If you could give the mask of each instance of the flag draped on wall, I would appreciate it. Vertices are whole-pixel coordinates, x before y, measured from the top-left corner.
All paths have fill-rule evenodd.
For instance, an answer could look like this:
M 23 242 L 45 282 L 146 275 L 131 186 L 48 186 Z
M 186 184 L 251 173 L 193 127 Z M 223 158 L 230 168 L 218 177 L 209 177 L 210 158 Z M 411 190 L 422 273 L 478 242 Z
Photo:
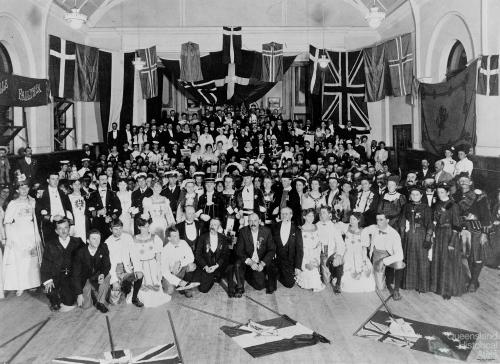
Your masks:
M 366 102 L 373 102 L 383 100 L 386 96 L 386 89 L 388 85 L 387 80 L 388 73 L 387 66 L 385 59 L 385 53 L 386 46 L 385 43 L 369 48 L 363 49 L 364 69 L 366 81 Z
M 110 122 L 110 106 L 112 90 L 112 54 L 104 51 L 99 51 L 98 83 L 99 97 L 99 107 L 102 132 L 102 140 L 105 142 Z
M 338 52 L 324 51 L 329 61 L 328 65 L 322 72 L 317 65 L 319 56 L 318 50 L 311 46 L 310 49 L 310 67 L 313 71 L 311 78 L 310 90 L 317 93 L 321 90 L 322 94 L 322 120 L 332 119 L 339 122 L 339 125 L 345 125 L 347 121 L 351 121 L 353 127 L 359 130 L 366 130 L 370 128 L 369 124 L 367 106 L 365 100 L 365 78 L 363 56 L 362 51 L 348 52 Z M 316 69 L 316 75 L 313 74 Z
M 134 105 L 134 87 L 135 71 L 134 66 L 132 63 L 135 57 L 135 52 L 128 52 L 123 54 L 124 63 L 123 72 L 123 93 L 121 110 L 120 117 L 120 126 L 122 127 L 126 124 L 131 124 L 132 120 Z
M 271 42 L 262 45 L 262 71 L 261 80 L 267 82 L 280 82 L 283 78 L 283 45 L 275 42 Z
M 235 63 L 240 63 L 242 59 L 242 30 L 241 26 L 232 27 L 224 26 L 223 29 L 223 54 L 222 61 L 224 64 Z
M 469 65 L 466 69 L 447 81 L 435 84 L 429 84 L 421 83 L 419 88 L 421 104 L 422 124 L 422 145 L 428 151 L 436 155 L 442 155 L 444 148 L 450 145 L 466 144 L 475 146 L 476 142 L 476 106 L 475 102 L 476 94 L 475 90 L 477 70 L 477 60 Z
M 488 55 L 486 56 L 482 56 L 478 72 L 477 93 L 482 95 L 491 96 L 499 96 L 499 55 Z
M 181 45 L 180 67 L 181 67 L 180 79 L 184 81 L 190 82 L 194 82 L 203 80 L 203 76 L 201 70 L 199 44 L 188 42 Z
M 386 56 L 389 67 L 391 84 L 392 91 L 392 95 L 397 97 L 411 94 L 413 78 L 413 47 L 411 35 L 409 33 L 397 37 L 387 42 L 386 43 Z
M 149 99 L 158 96 L 158 78 L 157 65 L 156 46 L 144 49 L 140 49 L 137 51 L 139 56 L 145 61 L 145 65 L 142 70 L 139 71 L 140 80 L 142 91 L 142 97 L 145 99 Z
M 314 95 L 316 95 L 320 93 L 321 86 L 323 73 L 320 68 L 318 63 L 322 50 L 311 45 L 309 47 L 309 67 L 310 83 L 309 92 Z
M 86 46 L 87 45 L 76 44 L 76 67 L 75 80 L 74 101 L 95 102 L 98 98 L 98 81 L 99 51 L 97 48 Z
M 49 78 L 51 85 L 51 94 L 56 97 L 73 99 L 74 95 L 75 67 L 76 51 L 75 43 L 52 35 L 49 35 Z

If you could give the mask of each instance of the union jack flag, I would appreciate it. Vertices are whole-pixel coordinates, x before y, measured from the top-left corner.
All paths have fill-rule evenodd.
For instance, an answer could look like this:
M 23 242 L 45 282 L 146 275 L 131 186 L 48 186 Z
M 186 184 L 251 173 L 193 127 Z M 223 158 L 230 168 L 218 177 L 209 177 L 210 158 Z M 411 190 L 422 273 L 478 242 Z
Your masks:
M 58 358 L 53 360 L 53 363 L 62 364 L 103 364 L 121 363 L 127 358 L 127 363 L 138 364 L 181 364 L 182 362 L 179 357 L 176 345 L 173 343 L 153 347 L 149 349 L 140 351 L 137 355 L 129 350 L 121 350 L 113 352 L 114 356 L 109 352 L 94 356 L 74 356 Z M 118 353 L 120 357 L 118 359 L 116 353 Z
M 324 74 L 322 106 L 322 119 L 325 120 L 331 119 L 339 121 L 339 125 L 345 125 L 349 120 L 352 124 L 352 127 L 361 130 L 369 130 L 369 121 L 367 107 L 365 100 L 365 79 L 363 55 L 361 51 L 349 52 L 337 52 L 325 51 L 329 62 Z
M 143 49 L 139 49 L 137 52 L 139 56 L 146 63 L 143 69 L 139 71 L 139 73 L 141 84 L 143 99 L 148 99 L 153 98 L 158 96 L 158 76 L 157 65 L 156 46 L 152 46 L 154 47 Z
M 218 89 L 216 84 L 214 80 L 209 81 L 180 81 L 181 85 L 188 91 L 196 95 L 192 95 L 194 96 L 199 95 L 203 99 L 205 103 L 213 105 L 217 103 L 218 98 L 216 94 Z

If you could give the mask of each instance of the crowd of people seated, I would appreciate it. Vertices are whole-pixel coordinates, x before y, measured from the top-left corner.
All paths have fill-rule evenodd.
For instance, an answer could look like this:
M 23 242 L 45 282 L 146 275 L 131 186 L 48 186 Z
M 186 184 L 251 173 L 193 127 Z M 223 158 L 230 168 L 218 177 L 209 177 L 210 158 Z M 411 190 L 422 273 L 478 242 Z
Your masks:
M 498 195 L 490 197 L 473 186 L 473 167 L 468 146 L 450 147 L 438 161 L 422 160 L 420 168 L 404 172 L 392 165 L 384 141 L 370 140 L 369 130 L 358 130 L 349 123 L 340 126 L 331 121 L 316 123 L 284 120 L 278 110 L 240 109 L 228 107 L 203 115 L 171 112 L 140 126 L 113 124 L 107 136 L 106 153 L 98 154 L 87 144 L 78 160 L 63 160 L 50 171 L 39 170 L 30 147 L 12 168 L 0 149 L 0 236 L 4 252 L 0 259 L 0 298 L 7 291 L 15 291 L 17 295 L 43 287 L 53 311 L 68 311 L 77 306 L 107 312 L 110 306 L 129 302 L 139 307 L 154 307 L 168 302 L 175 293 L 190 298 L 196 290 L 206 294 L 217 282 L 226 287 L 228 296 L 238 298 L 244 294 L 246 284 L 270 294 L 278 290 L 278 280 L 285 289 L 295 286 L 318 293 L 330 286 L 335 294 L 388 289 L 395 300 L 401 299 L 401 289 L 436 293 L 446 299 L 477 291 L 482 267 L 487 264 L 496 268 L 500 265 L 499 244 L 500 207 Z

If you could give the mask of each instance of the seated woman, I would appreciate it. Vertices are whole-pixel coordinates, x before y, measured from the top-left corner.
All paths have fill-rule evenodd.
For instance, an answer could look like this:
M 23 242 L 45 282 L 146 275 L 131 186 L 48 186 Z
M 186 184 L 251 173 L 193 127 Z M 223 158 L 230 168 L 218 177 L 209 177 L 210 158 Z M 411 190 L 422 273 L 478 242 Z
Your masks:
M 138 295 L 139 300 L 143 302 L 145 307 L 156 307 L 161 305 L 170 301 L 171 297 L 162 291 L 161 284 L 162 275 L 161 270 L 161 253 L 163 244 L 160 238 L 150 232 L 151 219 L 143 215 L 135 220 L 140 233 L 134 237 L 134 244 L 131 245 L 130 252 L 132 262 L 134 269 L 143 273 L 143 283 Z
M 321 244 L 317 227 L 313 224 L 315 217 L 315 212 L 312 208 L 304 210 L 303 215 L 305 222 L 301 229 L 303 244 L 303 252 L 302 269 L 296 277 L 297 284 L 302 288 L 307 289 L 312 289 L 313 292 L 317 292 L 322 291 L 325 287 L 321 279 L 320 272 L 320 266 Z
M 373 292 L 375 289 L 375 281 L 373 273 L 372 265 L 367 255 L 368 244 L 364 244 L 361 239 L 361 234 L 363 222 L 363 216 L 360 212 L 355 212 L 350 215 L 349 224 L 339 223 L 336 225 L 341 228 L 344 238 L 346 249 L 344 257 L 344 273 L 341 287 L 343 292 Z

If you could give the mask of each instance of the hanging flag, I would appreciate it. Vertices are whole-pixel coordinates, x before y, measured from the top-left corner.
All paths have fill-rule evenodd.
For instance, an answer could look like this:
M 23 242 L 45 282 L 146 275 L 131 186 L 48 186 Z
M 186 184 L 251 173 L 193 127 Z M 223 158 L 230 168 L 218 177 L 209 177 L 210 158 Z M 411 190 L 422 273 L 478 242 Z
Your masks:
M 478 72 L 478 78 L 477 93 L 482 95 L 491 96 L 499 96 L 499 55 L 489 55 L 487 56 L 482 56 L 480 66 Z
M 180 78 L 181 80 L 189 82 L 194 81 L 199 81 L 203 80 L 203 77 L 201 69 L 200 56 L 199 45 L 191 42 L 181 44 L 180 69 L 181 69 Z
M 367 102 L 373 102 L 383 100 L 386 95 L 386 88 L 387 86 L 386 79 L 388 75 L 387 68 L 387 63 L 385 59 L 385 43 L 372 47 L 363 49 L 364 69 L 366 81 L 366 85 L 365 89 Z
M 99 114 L 101 123 L 100 123 L 102 131 L 102 139 L 100 140 L 106 141 L 107 137 L 107 133 L 111 123 L 110 119 L 112 91 L 112 75 L 113 69 L 112 58 L 114 53 L 99 51 L 98 80 L 99 106 Z M 123 74 L 121 76 L 123 80 Z
M 140 49 L 137 51 L 139 56 L 146 63 L 143 69 L 139 71 L 139 73 L 142 91 L 142 97 L 145 99 L 149 99 L 158 96 L 158 78 L 157 65 L 156 46 L 152 46 L 154 47 L 144 49 Z
M 49 35 L 49 78 L 51 85 L 51 90 L 52 96 L 63 98 L 73 99 L 74 95 L 75 65 L 76 54 L 75 53 L 75 42 L 68 41 L 52 35 Z
M 30 107 L 46 105 L 49 103 L 49 81 L 46 79 L 39 79 L 31 78 L 10 74 L 6 74 L 0 73 L 0 106 Z
M 318 62 L 320 57 L 321 49 L 315 47 L 311 45 L 309 47 L 309 67 L 310 81 L 310 85 L 309 90 L 311 94 L 316 95 L 320 93 L 321 88 L 322 76 L 323 74 L 319 66 Z
M 127 124 L 132 124 L 133 117 L 134 103 L 134 99 L 135 69 L 132 63 L 135 57 L 135 52 L 128 52 L 123 54 L 123 93 L 121 106 L 120 119 L 120 124 L 122 127 Z
M 63 357 L 55 359 L 51 362 L 59 364 L 95 364 L 113 362 L 123 362 L 135 364 L 143 363 L 160 364 L 181 364 L 182 362 L 178 353 L 177 346 L 173 343 L 161 345 L 145 350 L 118 350 L 112 353 L 108 352 L 96 355 Z M 122 357 L 116 358 L 117 355 L 121 355 Z
M 240 63 L 242 59 L 242 30 L 241 26 L 233 27 L 223 26 L 223 56 L 222 61 L 224 64 L 235 63 Z
M 283 45 L 275 42 L 264 44 L 262 46 L 262 71 L 261 80 L 267 82 L 280 82 L 283 78 Z
M 459 145 L 464 144 L 476 146 L 476 91 L 477 61 L 474 61 L 465 69 L 447 81 L 435 84 L 420 83 L 419 87 L 421 107 L 422 141 L 423 148 L 434 155 L 442 155 L 444 148 L 450 145 Z
M 322 106 L 322 120 L 334 119 L 338 121 L 340 126 L 345 125 L 349 120 L 352 124 L 352 127 L 359 130 L 370 130 L 367 107 L 365 100 L 365 78 L 363 56 L 362 51 L 348 52 L 337 52 L 325 51 L 329 62 L 324 74 Z
M 409 95 L 412 91 L 413 73 L 413 45 L 412 43 L 411 34 L 408 33 L 386 42 L 386 55 L 389 66 L 392 95 L 397 97 Z
M 213 105 L 217 104 L 218 99 L 216 94 L 217 92 L 217 87 L 214 81 L 202 82 L 204 81 L 198 82 L 189 82 L 181 81 L 182 85 L 186 90 L 192 94 L 197 94 L 193 97 L 197 98 L 201 97 L 205 104 Z
M 87 45 L 76 44 L 76 69 L 75 78 L 74 101 L 92 102 L 97 101 L 98 95 L 98 76 L 99 52 L 97 48 L 86 46 Z

